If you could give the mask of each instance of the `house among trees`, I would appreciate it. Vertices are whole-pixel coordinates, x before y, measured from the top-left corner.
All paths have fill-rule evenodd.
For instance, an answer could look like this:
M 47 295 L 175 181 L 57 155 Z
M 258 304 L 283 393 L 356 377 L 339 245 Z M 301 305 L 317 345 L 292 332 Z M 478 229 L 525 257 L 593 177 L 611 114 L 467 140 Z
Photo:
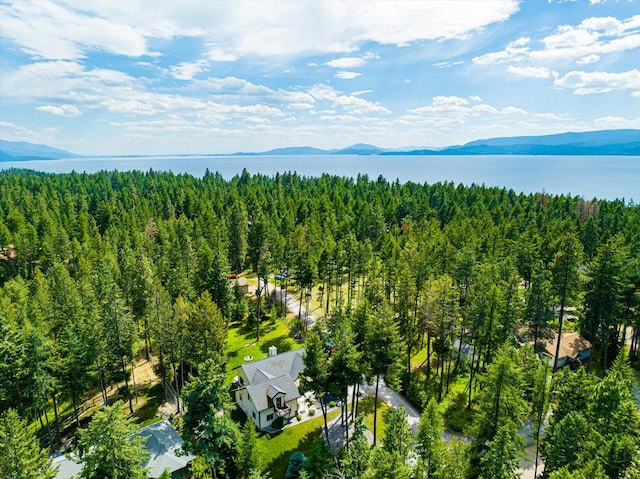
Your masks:
M 140 429 L 137 435 L 143 438 L 143 443 L 149 454 L 144 465 L 148 472 L 148 477 L 152 479 L 159 478 L 166 469 L 171 473 L 172 479 L 185 479 L 189 477 L 188 470 L 188 465 L 196 456 L 182 452 L 183 441 L 179 434 L 166 419 Z M 82 467 L 72 453 L 70 456 L 59 456 L 53 459 L 52 463 L 53 467 L 59 466 L 55 479 L 71 479 L 79 476 Z
M 570 333 L 563 333 L 562 335 L 556 368 L 560 368 L 566 365 L 580 365 L 590 358 L 592 350 L 592 344 L 575 331 Z M 538 344 L 543 344 L 545 350 L 543 354 L 549 358 L 549 364 L 553 367 L 556 351 L 558 334 L 554 333 L 552 339 L 544 340 Z
M 289 419 L 298 413 L 298 400 L 301 396 L 298 387 L 298 376 L 305 368 L 303 361 L 304 348 L 277 354 L 276 346 L 270 346 L 268 358 L 242 365 L 235 369 L 238 371 L 236 382 L 235 399 L 237 404 L 256 425 L 261 430 L 268 429 L 277 418 Z
M 249 284 L 247 278 L 243 277 L 237 277 L 236 280 L 236 284 L 242 294 L 245 295 L 249 294 Z

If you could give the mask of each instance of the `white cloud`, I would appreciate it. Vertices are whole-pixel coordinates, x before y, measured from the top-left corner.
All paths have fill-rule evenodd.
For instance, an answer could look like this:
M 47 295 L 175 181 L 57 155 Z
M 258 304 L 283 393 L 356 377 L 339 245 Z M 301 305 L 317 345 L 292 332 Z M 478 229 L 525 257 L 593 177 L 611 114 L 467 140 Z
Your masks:
M 374 91 L 372 90 L 359 90 L 361 91 L 356 91 L 351 93 L 351 95 L 356 96 L 358 96 L 371 93 Z
M 299 110 L 309 110 L 313 108 L 315 104 L 311 103 L 292 103 L 288 105 L 287 106 L 288 109 Z
M 335 77 L 348 80 L 356 78 L 362 75 L 361 73 L 348 71 L 340 71 L 334 75 Z
M 449 68 L 453 66 L 459 65 L 465 63 L 462 61 L 446 61 L 442 62 L 438 62 L 433 64 L 434 67 L 439 68 Z
M 52 114 L 58 116 L 63 116 L 74 117 L 82 115 L 82 112 L 74 105 L 64 104 L 62 105 L 49 105 L 36 107 L 36 110 Z
M 529 114 L 525 110 L 514 106 L 507 106 L 500 109 L 485 103 L 478 103 L 482 100 L 476 96 L 469 97 L 469 99 L 456 96 L 437 96 L 432 98 L 432 104 L 410 110 L 400 118 L 404 121 L 419 124 L 458 124 L 460 125 L 481 119 L 487 119 L 491 118 L 491 122 L 499 118 L 516 116 L 525 117 Z
M 115 54 L 136 57 L 143 55 L 147 52 L 145 36 L 131 23 L 120 22 L 117 18 L 106 19 L 93 15 L 86 15 L 65 6 L 51 2 L 40 1 L 36 2 L 16 2 L 12 4 L 0 3 L 0 13 L 2 17 L 2 34 L 15 42 L 27 53 L 37 58 L 52 59 L 77 59 L 83 57 L 86 51 L 97 50 Z
M 184 37 L 198 37 L 213 45 L 207 57 L 215 61 L 231 61 L 243 55 L 299 55 L 309 53 L 354 52 L 367 42 L 391 45 L 408 44 L 425 40 L 465 38 L 491 24 L 504 21 L 519 10 L 518 0 L 507 0 L 496 2 L 468 2 L 462 10 L 456 2 L 405 1 L 401 3 L 356 1 L 348 2 L 318 2 L 311 0 L 295 2 L 253 2 L 249 1 L 217 2 L 187 1 L 182 2 L 132 1 L 123 2 L 72 2 L 57 4 L 42 1 L 2 3 L 3 34 L 12 39 L 20 48 L 40 58 L 57 59 L 79 59 L 89 51 L 96 50 L 130 56 L 151 54 L 147 47 L 148 40 Z M 286 23 L 281 19 L 296 19 Z
M 594 126 L 599 129 L 640 129 L 640 117 L 634 118 L 629 119 L 624 117 L 618 116 L 607 116 L 594 119 Z
M 225 52 L 223 49 L 215 45 L 210 45 L 209 49 L 206 56 L 211 60 L 215 62 L 232 62 L 238 59 L 237 55 Z
M 527 46 L 530 42 L 530 38 L 522 37 L 508 44 L 504 51 L 488 53 L 474 58 L 472 60 L 475 64 L 486 65 L 496 63 L 502 63 L 511 60 L 519 61 L 526 57 L 530 53 L 530 48 Z
M 170 68 L 171 73 L 174 78 L 182 80 L 192 80 L 196 74 L 203 72 L 208 70 L 207 62 L 203 61 L 196 62 L 183 62 Z
M 0 139 L 11 141 L 24 141 L 37 143 L 46 142 L 51 142 L 54 138 L 55 134 L 58 130 L 46 128 L 40 131 L 36 131 L 11 122 L 0 121 Z
M 545 67 L 540 67 L 528 66 L 520 67 L 509 65 L 507 69 L 508 72 L 515 75 L 524 77 L 541 78 L 548 78 L 552 75 L 549 69 Z
M 595 54 L 591 54 L 577 60 L 576 63 L 581 64 L 590 64 L 598 62 L 600 60 L 600 56 Z
M 579 94 L 584 94 L 601 93 L 616 90 L 632 89 L 633 90 L 640 89 L 640 72 L 637 68 L 626 72 L 616 73 L 602 72 L 598 71 L 594 72 L 572 71 L 554 81 L 554 86 L 574 89 L 574 93 Z
M 353 68 L 357 68 L 362 66 L 365 64 L 365 60 L 361 58 L 355 57 L 342 57 L 344 58 L 335 59 L 328 62 L 325 64 L 334 68 L 344 69 Z
M 640 34 L 637 30 L 640 26 L 640 14 L 621 21 L 612 17 L 597 17 L 587 18 L 577 26 L 561 25 L 554 32 L 540 40 L 541 48 L 531 48 L 529 38 L 520 38 L 509 44 L 501 51 L 489 53 L 473 58 L 474 63 L 484 65 L 508 62 L 534 61 L 538 63 L 545 62 L 572 61 L 576 59 L 580 63 L 592 63 L 599 60 L 600 56 L 605 54 L 622 52 L 640 47 Z

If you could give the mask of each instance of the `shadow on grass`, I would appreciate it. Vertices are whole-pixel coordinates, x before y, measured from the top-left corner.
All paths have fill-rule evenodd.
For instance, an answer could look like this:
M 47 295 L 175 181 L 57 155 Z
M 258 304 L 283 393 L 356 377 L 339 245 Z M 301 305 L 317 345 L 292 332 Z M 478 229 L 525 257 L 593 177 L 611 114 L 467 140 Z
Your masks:
M 385 437 L 385 432 L 387 420 L 389 415 L 392 410 L 390 406 L 386 404 L 381 398 L 378 399 L 377 418 L 377 442 L 381 440 Z M 358 408 L 358 416 L 365 415 L 364 423 L 373 434 L 374 415 L 374 397 L 368 397 L 359 401 Z
M 272 345 L 276 346 L 278 353 L 286 352 L 291 350 L 294 341 L 290 334 L 288 335 L 282 335 L 262 344 L 259 349 L 264 353 L 268 355 L 269 349 Z
M 300 438 L 298 443 L 292 447 L 281 451 L 280 454 L 273 459 L 267 468 L 271 473 L 271 477 L 276 478 L 281 478 L 285 477 L 286 472 L 291 454 L 298 450 L 308 457 L 315 441 L 322 441 L 321 434 L 321 429 L 317 428 L 308 432 L 301 438 Z M 286 429 L 270 436 L 266 444 L 269 448 L 269 441 L 276 440 L 284 434 L 295 429 Z
M 443 415 L 446 429 L 453 432 L 464 434 L 468 433 L 474 417 L 475 411 L 467 409 L 467 394 L 464 390 L 456 394 L 450 406 L 445 411 Z
M 151 420 L 155 418 L 159 409 L 162 405 L 164 401 L 164 392 L 161 384 L 157 384 L 146 390 L 146 402 L 136 412 L 136 416 L 140 423 L 148 424 Z

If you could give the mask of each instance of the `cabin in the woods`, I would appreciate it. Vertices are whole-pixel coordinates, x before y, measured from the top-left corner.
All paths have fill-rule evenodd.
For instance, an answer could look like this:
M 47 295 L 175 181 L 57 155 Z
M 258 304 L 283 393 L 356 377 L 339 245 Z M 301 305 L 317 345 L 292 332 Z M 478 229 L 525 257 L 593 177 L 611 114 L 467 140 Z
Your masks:
M 298 387 L 298 374 L 304 370 L 303 356 L 304 348 L 277 354 L 276 346 L 270 346 L 268 358 L 241 365 L 237 369 L 235 396 L 236 403 L 255 424 L 261 430 L 269 429 L 277 418 L 289 419 L 296 416 L 298 412 L 298 400 L 301 396 Z
M 567 365 L 574 366 L 578 366 L 586 362 L 591 355 L 592 349 L 592 344 L 586 339 L 576 332 L 563 333 L 560 343 L 560 348 L 556 365 L 557 369 Z M 554 333 L 552 338 L 542 342 L 544 349 L 544 355 L 548 358 L 550 366 L 553 366 L 556 353 L 558 338 L 558 334 Z
M 143 443 L 147 450 L 148 456 L 144 466 L 148 470 L 148 478 L 159 478 L 166 469 L 171 473 L 172 479 L 184 479 L 189 478 L 188 465 L 195 457 L 182 451 L 183 441 L 177 432 L 168 421 L 164 420 L 140 429 L 137 435 L 143 439 Z M 79 477 L 82 467 L 77 458 L 73 453 L 70 457 L 64 456 L 55 457 L 52 462 L 53 467 L 58 467 L 56 479 L 68 479 Z
M 249 294 L 249 284 L 247 278 L 243 277 L 237 277 L 235 281 L 238 288 L 241 293 L 245 295 Z

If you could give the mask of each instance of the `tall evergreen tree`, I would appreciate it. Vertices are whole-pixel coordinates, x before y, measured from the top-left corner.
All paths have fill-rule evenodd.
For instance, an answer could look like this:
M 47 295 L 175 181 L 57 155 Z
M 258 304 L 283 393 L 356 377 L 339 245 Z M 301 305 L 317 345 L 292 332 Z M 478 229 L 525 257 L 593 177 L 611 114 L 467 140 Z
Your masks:
M 47 456 L 47 452 L 40 448 L 36 437 L 29 429 L 25 420 L 21 419 L 15 410 L 10 409 L 0 414 L 0 458 L 0 477 L 10 479 L 54 479 L 57 471 L 51 467 L 51 461 Z
M 102 479 L 106 478 L 119 479 L 143 479 L 147 478 L 147 472 L 141 464 L 148 454 L 141 437 L 135 435 L 138 429 L 131 419 L 126 418 L 122 412 L 122 405 L 119 401 L 110 406 L 106 406 L 102 411 L 95 413 L 87 428 L 78 431 L 79 460 L 82 465 L 81 479 Z
M 496 355 L 493 363 L 488 366 L 486 374 L 481 378 L 482 388 L 477 397 L 478 409 L 473 426 L 473 437 L 470 450 L 471 460 L 471 473 L 474 478 L 482 471 L 482 459 L 490 448 L 490 443 L 502 428 L 502 440 L 511 441 L 517 430 L 522 425 L 528 410 L 527 404 L 523 398 L 522 381 L 522 374 L 518 366 L 514 364 L 507 347 L 503 347 Z M 494 443 L 493 446 L 502 448 L 503 444 Z
M 610 357 L 616 358 L 617 350 L 617 323 L 621 310 L 621 299 L 625 283 L 624 256 L 617 238 L 613 238 L 599 247 L 588 272 L 589 278 L 586 287 L 584 319 L 581 323 L 581 331 L 587 339 L 600 345 L 602 350 L 603 369 L 609 368 Z M 592 361 L 590 356 L 589 365 Z
M 555 371 L 559 354 L 563 329 L 563 324 L 565 309 L 569 301 L 571 301 L 576 294 L 579 282 L 578 267 L 580 265 L 582 257 L 582 246 L 577 238 L 574 234 L 568 233 L 562 236 L 554 245 L 555 252 L 551 268 L 552 275 L 551 280 L 556 297 L 559 302 L 558 329 L 558 339 L 553 367 Z

